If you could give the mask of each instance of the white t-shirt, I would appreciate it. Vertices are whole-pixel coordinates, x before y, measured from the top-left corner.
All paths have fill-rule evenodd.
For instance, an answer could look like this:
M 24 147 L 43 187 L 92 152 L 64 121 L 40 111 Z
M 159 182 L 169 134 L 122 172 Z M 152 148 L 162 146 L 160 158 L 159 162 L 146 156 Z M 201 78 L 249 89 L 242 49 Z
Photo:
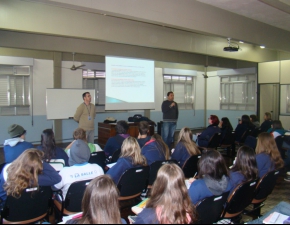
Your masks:
M 81 164 L 75 165 L 71 167 L 64 167 L 59 173 L 59 174 L 62 178 L 61 182 L 55 185 L 55 188 L 60 189 L 62 190 L 64 199 L 65 199 L 68 190 L 71 184 L 77 181 L 81 181 L 86 180 L 93 179 L 99 176 L 104 174 L 103 170 L 99 165 L 95 164 L 84 163 L 86 164 Z

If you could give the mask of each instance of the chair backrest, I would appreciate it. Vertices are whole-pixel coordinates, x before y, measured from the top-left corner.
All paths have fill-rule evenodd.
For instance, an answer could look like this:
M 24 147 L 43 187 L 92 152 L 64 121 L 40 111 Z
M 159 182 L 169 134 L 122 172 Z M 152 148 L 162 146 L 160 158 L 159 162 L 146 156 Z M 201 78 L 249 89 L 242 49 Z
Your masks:
M 229 191 L 219 196 L 214 196 L 206 198 L 202 200 L 196 205 L 196 209 L 198 216 L 199 221 L 197 222 L 200 224 L 211 224 L 215 223 L 220 220 L 224 207 L 225 204 L 229 195 Z
M 154 182 L 157 176 L 158 170 L 165 164 L 169 164 L 173 163 L 178 164 L 176 160 L 167 160 L 163 161 L 157 161 L 153 162 L 150 166 L 150 173 L 149 178 L 148 185 L 153 185 Z
M 282 158 L 285 159 L 286 157 L 286 152 L 283 148 L 283 144 L 285 140 L 285 136 L 283 135 L 276 137 L 275 140 L 277 147 L 280 153 Z
M 68 190 L 65 200 L 64 204 L 64 208 L 68 211 L 73 212 L 81 212 L 82 210 L 81 208 L 83 196 L 86 188 L 90 182 L 92 180 L 86 180 L 82 181 L 78 181 L 71 184 Z
M 51 203 L 52 191 L 50 186 L 39 186 L 41 187 L 31 188 L 25 189 L 21 195 L 18 199 L 11 196 L 8 196 L 6 201 L 4 207 L 1 212 L 1 220 L 5 220 L 11 222 L 33 223 L 42 219 L 46 217 L 48 214 Z
M 112 156 L 110 160 L 110 163 L 114 163 L 117 162 L 121 153 L 121 149 L 119 149 L 115 151 Z
M 237 214 L 242 213 L 245 208 L 250 205 L 253 199 L 254 199 L 256 187 L 258 183 L 258 179 L 254 180 L 251 180 L 243 183 L 237 186 L 230 196 L 228 198 L 226 206 L 224 212 L 224 216 L 227 212 L 227 214 Z
M 105 172 L 106 162 L 106 156 L 104 151 L 98 151 L 100 152 L 95 152 L 91 153 L 90 160 L 89 158 L 89 163 L 94 164 L 98 164 Z
M 272 192 L 273 191 L 280 173 L 280 171 L 274 171 L 267 173 L 264 177 L 259 180 L 256 190 L 256 193 L 254 199 L 257 200 L 263 200 L 267 198 Z
M 185 178 L 190 178 L 194 176 L 198 171 L 198 162 L 201 157 L 201 155 L 194 155 L 190 157 L 184 164 L 182 168 L 183 172 L 184 172 Z
M 215 149 L 220 146 L 222 136 L 221 133 L 215 133 L 210 140 L 208 144 L 207 148 L 211 148 Z
M 221 142 L 221 146 L 226 146 L 231 145 L 235 143 L 235 131 L 227 131 Z
M 250 135 L 257 138 L 260 133 L 262 133 L 262 129 L 260 127 L 258 128 L 253 129 Z
M 247 137 L 251 134 L 252 130 L 253 129 L 247 129 L 243 134 L 240 140 L 240 143 L 244 143 Z
M 120 192 L 120 197 L 127 197 L 137 195 L 143 191 L 147 186 L 148 184 L 148 180 L 150 171 L 150 167 L 148 166 L 143 166 L 141 167 L 131 168 L 124 172 L 119 181 L 117 185 L 118 188 Z
M 64 166 L 65 168 L 65 163 L 64 159 L 51 159 L 49 163 L 56 171 L 60 171 Z

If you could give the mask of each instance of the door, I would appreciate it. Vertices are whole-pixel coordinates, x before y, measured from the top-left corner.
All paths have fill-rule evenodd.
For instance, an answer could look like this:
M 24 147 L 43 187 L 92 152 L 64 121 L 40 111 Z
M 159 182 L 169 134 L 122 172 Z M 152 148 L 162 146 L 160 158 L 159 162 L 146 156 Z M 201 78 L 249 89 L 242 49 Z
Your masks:
M 265 112 L 270 112 L 272 115 L 272 120 L 278 120 L 279 118 L 279 96 L 280 88 L 279 84 L 261 84 L 260 87 L 260 122 L 263 122 L 264 120 L 264 116 Z

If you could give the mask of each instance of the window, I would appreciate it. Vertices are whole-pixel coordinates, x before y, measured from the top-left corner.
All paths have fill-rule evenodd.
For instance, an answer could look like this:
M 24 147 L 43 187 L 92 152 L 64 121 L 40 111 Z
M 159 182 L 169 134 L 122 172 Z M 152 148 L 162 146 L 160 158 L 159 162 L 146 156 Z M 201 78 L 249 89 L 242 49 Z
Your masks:
M 281 85 L 281 93 L 280 97 L 281 95 L 280 102 L 280 114 L 283 115 L 290 115 L 290 85 Z
M 30 66 L 12 66 L 0 65 L 0 116 L 26 115 L 30 115 L 30 76 L 32 70 Z
M 83 70 L 83 88 L 86 89 L 95 89 L 95 100 L 96 108 L 97 112 L 104 112 L 105 110 L 105 102 L 106 98 L 105 94 L 106 94 L 105 75 L 105 71 L 99 71 Z
M 179 109 L 194 109 L 194 84 L 195 78 L 191 76 L 184 76 L 168 75 L 164 75 L 164 98 L 165 100 L 167 98 L 167 94 L 169 91 L 173 91 L 175 96 L 175 100 L 178 104 Z
M 257 89 L 256 80 L 256 76 L 254 73 L 253 75 L 221 76 L 221 85 L 220 106 L 221 110 L 243 110 L 256 111 L 256 95 Z

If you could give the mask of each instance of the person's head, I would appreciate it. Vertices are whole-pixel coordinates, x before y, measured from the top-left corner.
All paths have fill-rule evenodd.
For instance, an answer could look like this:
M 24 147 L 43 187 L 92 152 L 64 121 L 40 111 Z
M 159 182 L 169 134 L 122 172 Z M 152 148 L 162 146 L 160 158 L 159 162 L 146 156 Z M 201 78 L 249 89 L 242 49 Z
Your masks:
M 241 119 L 241 123 L 247 125 L 249 125 L 251 123 L 250 118 L 248 115 L 243 115 Z
M 266 112 L 264 115 L 264 120 L 271 120 L 271 116 L 272 118 L 271 113 L 267 112 Z
M 183 127 L 179 134 L 178 142 L 181 142 L 185 147 L 190 155 L 198 155 L 202 153 L 200 151 L 194 142 L 192 140 L 192 136 L 193 138 L 192 131 L 187 127 Z
M 214 150 L 207 150 L 202 156 L 199 161 L 198 164 L 198 169 L 199 173 L 198 176 L 201 180 L 204 176 L 208 176 L 211 178 L 215 180 L 221 180 L 223 176 L 229 176 L 229 171 L 226 165 L 225 161 L 223 157 L 218 151 Z
M 170 101 L 174 101 L 174 93 L 171 91 L 167 93 L 167 99 Z
M 73 138 L 76 140 L 82 140 L 86 142 L 87 142 L 86 136 L 86 132 L 85 130 L 81 128 L 77 128 L 73 133 Z
M 159 134 L 154 134 L 151 138 L 151 140 L 154 140 L 156 142 L 158 150 L 164 155 L 166 160 L 169 160 L 170 155 L 169 154 L 169 149 L 167 145 L 167 143 L 166 145 L 162 138 Z
M 44 157 L 43 159 L 48 162 L 50 162 L 50 160 L 56 156 L 56 145 L 55 140 L 54 133 L 52 129 L 47 129 L 43 131 L 41 135 L 41 143 L 42 149 L 44 153 Z
M 155 181 L 152 188 L 151 196 L 145 207 L 157 209 L 161 213 L 157 213 L 158 222 L 162 224 L 187 224 L 196 222 L 196 212 L 189 197 L 187 188 L 184 181 L 185 179 L 183 172 L 180 167 L 175 164 L 164 164 L 159 170 Z M 192 221 L 188 221 L 187 213 L 190 217 Z
M 115 130 L 116 128 L 116 133 L 119 134 L 127 134 L 129 127 L 128 123 L 126 121 L 120 120 L 122 121 L 118 121 Z
M 255 151 L 251 148 L 246 146 L 243 146 L 239 148 L 236 159 L 235 164 L 231 170 L 231 171 L 235 172 L 239 172 L 243 174 L 246 179 L 249 180 L 256 179 L 258 176 L 258 170 L 257 166 L 256 157 Z
M 141 121 L 139 124 L 139 133 L 142 135 L 147 135 L 149 131 L 149 126 L 148 122 L 144 121 Z
M 70 166 L 74 166 L 76 164 L 81 164 L 86 163 L 89 161 L 91 153 L 87 143 L 82 140 L 78 139 L 80 140 L 76 140 L 72 145 L 70 149 L 70 153 L 69 164 Z
M 121 148 L 121 153 L 120 157 L 131 158 L 133 162 L 133 165 L 140 165 L 144 166 L 147 165 L 146 158 L 141 154 L 141 150 L 139 145 L 137 141 L 134 137 L 129 137 L 124 140 L 124 141 Z
M 8 176 L 7 180 L 4 186 L 5 191 L 7 192 L 7 196 L 12 196 L 16 198 L 21 197 L 22 191 L 27 188 L 38 187 L 38 175 L 42 174 L 43 169 L 43 165 L 42 160 L 44 153 L 36 149 L 27 149 L 9 166 L 7 170 Z
M 272 126 L 273 130 L 279 130 L 283 129 L 283 128 L 282 124 L 280 120 L 275 120 L 272 122 Z
M 231 130 L 233 130 L 233 128 L 230 121 L 227 117 L 223 117 L 221 120 L 221 127 L 223 128 L 227 128 Z
M 14 124 L 8 127 L 8 134 L 9 134 L 11 138 L 20 138 L 25 139 L 26 130 L 21 126 L 16 124 Z
M 219 118 L 215 115 L 210 115 L 210 117 L 208 119 L 209 124 L 211 125 L 218 126 L 219 124 Z
M 90 103 L 91 101 L 91 97 L 90 92 L 85 92 L 85 94 L 84 92 L 82 96 L 85 103 Z
M 270 156 L 273 163 L 275 163 L 275 169 L 279 169 L 283 167 L 284 166 L 284 162 L 278 149 L 274 138 L 270 133 L 261 133 L 260 135 L 259 133 L 256 149 L 256 153 L 257 155 L 262 153 L 266 154 Z
M 250 121 L 253 123 L 258 121 L 258 117 L 256 115 L 252 114 L 251 116 L 250 114 Z
M 82 201 L 82 209 L 83 215 L 81 220 L 77 223 L 82 224 L 121 224 L 121 217 L 119 207 L 119 203 L 118 199 L 119 195 L 118 189 L 110 177 L 106 175 L 101 175 L 91 181 L 89 185 L 86 188 Z

